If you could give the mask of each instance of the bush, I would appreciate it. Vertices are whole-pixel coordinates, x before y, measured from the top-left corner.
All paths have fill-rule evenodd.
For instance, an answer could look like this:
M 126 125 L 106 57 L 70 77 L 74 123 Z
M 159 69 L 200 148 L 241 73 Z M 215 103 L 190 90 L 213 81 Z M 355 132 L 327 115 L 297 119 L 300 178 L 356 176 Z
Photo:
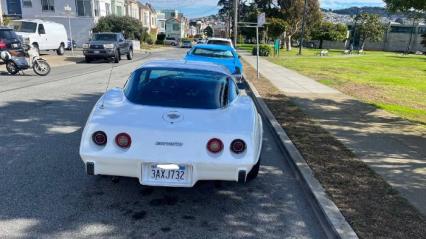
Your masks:
M 93 29 L 93 33 L 100 32 L 123 32 L 126 38 L 134 40 L 142 40 L 143 33 L 146 33 L 146 29 L 142 27 L 142 23 L 136 19 L 128 16 L 120 16 L 108 15 L 110 16 L 101 17 Z
M 155 42 L 156 45 L 163 45 L 164 44 L 164 40 L 160 40 L 158 38 Z
M 259 55 L 262 56 L 268 56 L 272 53 L 272 49 L 269 45 L 265 45 L 263 44 L 259 46 Z M 252 55 L 257 55 L 257 48 L 255 45 L 252 50 Z

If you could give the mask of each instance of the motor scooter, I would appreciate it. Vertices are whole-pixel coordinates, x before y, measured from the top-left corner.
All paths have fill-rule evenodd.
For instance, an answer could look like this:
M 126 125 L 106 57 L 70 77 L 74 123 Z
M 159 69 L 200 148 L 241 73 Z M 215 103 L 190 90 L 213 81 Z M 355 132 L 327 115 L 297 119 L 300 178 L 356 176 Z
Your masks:
M 22 49 L 12 50 L 5 50 L 0 53 L 0 58 L 5 62 L 7 71 L 11 74 L 14 75 L 21 71 L 32 68 L 37 75 L 44 76 L 49 75 L 51 68 L 47 61 L 39 56 L 38 50 L 31 46 L 27 45 L 23 45 Z

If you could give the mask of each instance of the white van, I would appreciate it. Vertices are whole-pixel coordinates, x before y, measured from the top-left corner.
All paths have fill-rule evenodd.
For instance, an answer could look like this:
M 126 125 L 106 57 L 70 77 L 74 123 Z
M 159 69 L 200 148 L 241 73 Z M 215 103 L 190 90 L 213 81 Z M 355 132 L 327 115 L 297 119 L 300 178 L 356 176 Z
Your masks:
M 67 33 L 64 25 L 57 23 L 41 20 L 33 19 L 31 20 L 16 20 L 11 22 L 10 26 L 14 28 L 17 34 L 23 37 L 24 43 L 33 45 L 36 49 L 41 50 L 55 50 L 58 55 L 63 55 L 65 51 L 65 47 L 67 43 Z

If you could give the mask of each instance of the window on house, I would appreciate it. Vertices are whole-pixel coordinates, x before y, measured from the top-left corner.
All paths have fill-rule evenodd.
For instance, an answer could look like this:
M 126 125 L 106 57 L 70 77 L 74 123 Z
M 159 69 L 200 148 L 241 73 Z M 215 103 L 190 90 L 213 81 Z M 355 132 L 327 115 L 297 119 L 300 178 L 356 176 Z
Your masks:
M 92 16 L 92 9 L 91 0 L 76 0 L 76 11 L 78 16 Z
M 23 3 L 23 7 L 32 7 L 32 0 L 24 0 L 22 1 Z
M 122 7 L 121 6 L 117 6 L 116 8 L 116 12 L 117 16 L 122 16 Z
M 54 12 L 55 10 L 54 4 L 54 0 L 41 0 L 42 10 L 43 11 L 50 11 Z
M 160 25 L 161 25 L 161 28 L 165 28 L 165 22 L 163 20 Z
M 111 14 L 110 9 L 110 4 L 109 3 L 105 3 L 106 15 L 110 15 Z
M 99 16 L 100 14 L 100 5 L 98 4 L 100 4 L 97 0 L 95 3 L 95 9 L 94 10 L 95 16 Z
M 180 28 L 179 24 L 173 24 L 173 31 L 179 31 L 180 29 Z

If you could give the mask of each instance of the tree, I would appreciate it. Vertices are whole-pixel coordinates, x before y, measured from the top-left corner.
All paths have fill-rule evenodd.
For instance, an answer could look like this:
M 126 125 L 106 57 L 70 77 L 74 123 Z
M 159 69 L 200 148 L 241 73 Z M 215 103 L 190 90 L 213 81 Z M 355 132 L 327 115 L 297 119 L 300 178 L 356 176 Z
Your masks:
M 323 47 L 323 41 L 327 40 L 328 41 L 342 41 L 346 39 L 348 29 L 346 25 L 342 24 L 334 24 L 330 22 L 322 22 L 322 23 L 312 30 L 311 37 L 314 40 L 319 40 L 320 42 L 319 48 L 322 49 Z
M 363 14 L 357 15 L 355 19 L 357 21 L 358 25 L 357 29 L 356 30 L 360 36 L 361 50 L 363 50 L 365 46 L 365 44 L 367 40 L 371 42 L 377 42 L 381 40 L 383 36 L 385 28 L 381 22 L 379 15 L 367 14 Z
M 110 16 L 101 17 L 93 29 L 93 32 L 123 32 L 126 38 L 133 39 L 142 40 L 147 35 L 146 28 L 143 28 L 142 23 L 136 19 L 128 16 L 120 16 L 108 15 Z
M 267 32 L 270 37 L 277 38 L 281 36 L 286 30 L 287 26 L 287 24 L 284 20 L 277 18 L 270 18 L 267 20 L 268 24 L 268 30 Z
M 403 12 L 413 9 L 421 11 L 426 11 L 426 1 L 424 0 L 384 0 L 384 1 L 386 4 L 388 9 L 389 9 L 392 11 L 403 11 Z
M 287 22 L 286 37 L 286 42 L 287 50 L 291 50 L 291 44 L 292 38 L 295 34 L 300 33 L 302 25 L 302 20 L 304 13 L 304 0 L 278 0 L 277 2 L 280 9 L 281 18 Z M 307 4 L 305 24 L 305 34 L 309 35 L 311 30 L 314 25 L 321 21 L 322 16 L 321 13 L 319 2 L 318 0 L 307 0 Z
M 204 30 L 205 35 L 207 35 L 207 37 L 212 37 L 213 35 L 213 30 L 211 26 L 207 26 Z

